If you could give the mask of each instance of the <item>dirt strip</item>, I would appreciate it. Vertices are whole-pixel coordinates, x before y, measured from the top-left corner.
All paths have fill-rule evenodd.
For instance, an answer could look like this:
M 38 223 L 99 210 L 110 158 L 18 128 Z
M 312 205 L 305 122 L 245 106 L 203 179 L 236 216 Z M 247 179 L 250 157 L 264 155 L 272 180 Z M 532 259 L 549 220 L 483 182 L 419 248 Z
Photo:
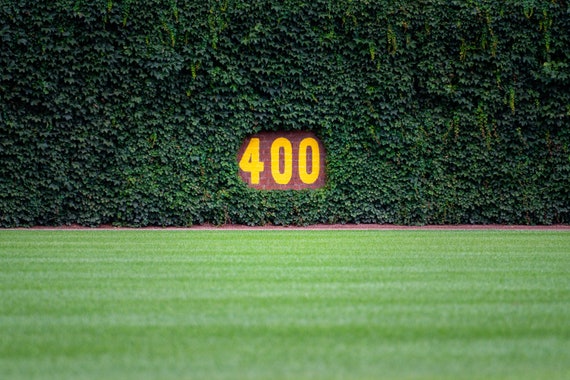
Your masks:
M 384 224 L 319 224 L 304 226 L 276 226 L 272 225 L 258 226 L 251 226 L 231 224 L 217 226 L 208 224 L 185 227 L 161 227 L 157 226 L 145 227 L 125 227 L 109 225 L 103 225 L 96 227 L 87 227 L 79 225 L 49 226 L 36 226 L 28 228 L 15 228 L 18 230 L 190 230 L 285 230 L 283 231 L 292 230 L 511 230 L 515 231 L 520 230 L 555 231 L 570 231 L 570 225 L 563 224 L 534 226 L 524 225 L 501 225 L 497 224 L 481 225 L 462 224 L 460 225 L 433 225 L 411 226 Z

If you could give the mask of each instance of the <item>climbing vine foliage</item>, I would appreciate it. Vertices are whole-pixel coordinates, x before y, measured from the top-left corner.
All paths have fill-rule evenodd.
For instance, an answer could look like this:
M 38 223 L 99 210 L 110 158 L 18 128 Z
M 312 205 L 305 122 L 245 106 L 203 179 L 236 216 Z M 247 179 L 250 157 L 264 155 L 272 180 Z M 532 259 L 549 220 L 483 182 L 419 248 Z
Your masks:
M 546 224 L 570 222 L 570 3 L 566 0 L 200 0 L 0 0 L 0 227 L 36 225 L 99 224 L 181 226 L 205 223 L 302 225 L 314 223 L 396 223 L 400 224 L 485 223 Z M 249 188 L 238 176 L 237 152 L 245 138 L 261 131 L 308 131 L 319 137 L 326 151 L 326 186 L 315 190 L 266 191 Z

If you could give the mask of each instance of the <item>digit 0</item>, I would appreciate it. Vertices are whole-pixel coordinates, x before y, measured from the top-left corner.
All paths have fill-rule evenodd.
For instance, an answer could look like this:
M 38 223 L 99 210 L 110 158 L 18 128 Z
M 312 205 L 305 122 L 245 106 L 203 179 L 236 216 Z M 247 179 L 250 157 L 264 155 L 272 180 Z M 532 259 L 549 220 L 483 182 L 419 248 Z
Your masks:
M 298 164 L 299 172 L 299 176 L 302 182 L 306 184 L 312 184 L 316 182 L 319 176 L 320 172 L 320 155 L 318 142 L 314 138 L 308 137 L 300 141 L 299 150 Z M 308 163 L 307 152 L 310 147 L 311 153 L 311 173 L 308 172 Z
M 290 182 L 292 175 L 292 165 L 293 161 L 292 156 L 292 143 L 286 138 L 281 137 L 274 140 L 271 146 L 271 171 L 274 181 L 278 184 L 286 185 Z M 283 171 L 281 171 L 281 150 L 283 150 Z

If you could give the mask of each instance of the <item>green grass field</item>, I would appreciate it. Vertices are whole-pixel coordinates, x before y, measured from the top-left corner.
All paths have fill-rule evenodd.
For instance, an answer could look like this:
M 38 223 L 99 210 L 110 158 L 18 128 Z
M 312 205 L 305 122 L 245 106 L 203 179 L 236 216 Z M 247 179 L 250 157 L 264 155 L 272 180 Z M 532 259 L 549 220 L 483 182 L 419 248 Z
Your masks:
M 544 231 L 209 231 L 137 230 L 40 231 L 0 230 L 0 379 L 422 379 L 570 379 L 570 232 Z

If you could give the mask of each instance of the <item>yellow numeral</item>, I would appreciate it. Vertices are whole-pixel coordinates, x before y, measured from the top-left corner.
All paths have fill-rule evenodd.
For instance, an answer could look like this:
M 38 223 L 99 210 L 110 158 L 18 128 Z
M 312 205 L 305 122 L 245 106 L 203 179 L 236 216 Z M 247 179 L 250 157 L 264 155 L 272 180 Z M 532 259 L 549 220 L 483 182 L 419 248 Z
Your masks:
M 300 142 L 299 149 L 298 165 L 299 171 L 299 176 L 302 182 L 306 184 L 313 184 L 318 179 L 320 172 L 320 155 L 318 142 L 313 138 L 308 137 L 304 139 Z M 308 173 L 307 162 L 307 151 L 309 147 L 311 150 L 311 173 Z
M 249 172 L 251 176 L 251 184 L 259 184 L 260 180 L 260 173 L 264 171 L 264 163 L 260 161 L 260 138 L 251 138 L 249 143 L 244 152 L 239 164 L 240 169 L 245 172 Z
M 292 175 L 292 147 L 291 143 L 288 139 L 280 137 L 274 140 L 271 146 L 271 170 L 274 181 L 278 184 L 288 184 L 291 179 Z M 280 164 L 280 157 L 281 149 L 283 149 L 284 154 L 283 171 L 281 171 Z

